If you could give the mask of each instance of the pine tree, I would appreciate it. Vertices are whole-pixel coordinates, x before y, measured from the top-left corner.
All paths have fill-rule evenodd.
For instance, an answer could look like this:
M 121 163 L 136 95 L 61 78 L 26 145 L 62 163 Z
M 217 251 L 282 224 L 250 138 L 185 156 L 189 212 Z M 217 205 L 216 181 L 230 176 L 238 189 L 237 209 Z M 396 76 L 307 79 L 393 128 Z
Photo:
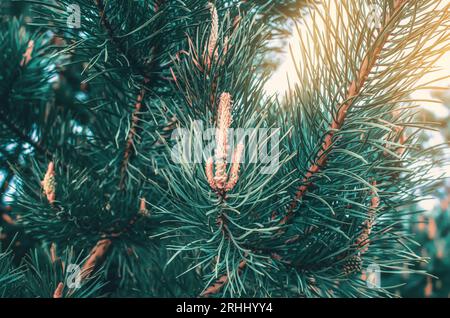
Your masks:
M 13 6 L 2 8 L 0 92 L 0 150 L 3 175 L 1 217 L 14 232 L 18 226 L 33 246 L 24 257 L 14 260 L 11 248 L 0 254 L 0 296 L 53 297 L 220 297 L 224 296 L 271 297 L 369 297 L 393 295 L 388 288 L 369 288 L 360 274 L 370 263 L 379 266 L 382 272 L 400 271 L 404 264 L 414 264 L 422 259 L 410 250 L 411 240 L 404 226 L 415 202 L 432 190 L 435 181 L 427 172 L 433 167 L 435 148 L 422 149 L 420 132 L 429 126 L 416 115 L 418 101 L 411 100 L 410 94 L 422 86 L 418 81 L 433 68 L 434 62 L 449 49 L 450 10 L 445 1 L 427 0 L 270 1 L 142 0 L 108 1 L 98 0 L 22 1 L 31 5 L 29 15 L 17 13 Z M 263 87 L 273 69 L 274 42 L 285 36 L 287 20 L 300 16 L 300 7 L 312 23 L 296 26 L 301 30 L 301 56 L 295 56 L 299 81 L 283 99 L 267 96 Z M 229 129 L 258 129 L 259 134 L 236 140 Z M 209 152 L 197 152 L 199 137 L 213 142 Z M 376 24 L 372 19 L 374 5 L 379 9 Z M 255 150 L 248 147 L 256 137 L 258 144 Z M 8 235 L 13 245 L 23 240 Z M 265 155 L 260 150 L 266 146 L 271 152 Z

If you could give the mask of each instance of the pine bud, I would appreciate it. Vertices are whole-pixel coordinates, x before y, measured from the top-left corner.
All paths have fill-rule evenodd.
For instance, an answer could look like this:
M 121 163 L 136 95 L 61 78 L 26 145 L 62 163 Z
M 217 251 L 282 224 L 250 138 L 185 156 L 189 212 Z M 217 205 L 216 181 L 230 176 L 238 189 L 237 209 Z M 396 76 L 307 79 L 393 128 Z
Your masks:
M 48 166 L 48 168 L 43 180 L 41 184 L 43 188 L 43 192 L 46 196 L 50 204 L 53 204 L 55 200 L 56 182 L 54 167 L 54 163 L 50 162 Z
M 356 245 L 360 248 L 360 252 L 363 253 L 367 252 L 370 242 L 370 236 L 372 228 L 372 224 L 371 220 L 366 220 L 362 225 L 362 230 L 360 234 L 357 238 L 355 242 Z
M 217 10 L 214 4 L 210 3 L 208 3 L 208 7 L 210 11 L 211 17 L 211 29 L 209 38 L 208 43 L 208 54 L 206 62 L 209 68 L 211 66 L 211 62 L 214 58 L 217 62 L 218 56 L 217 47 L 216 49 L 218 39 L 219 21 Z
M 226 35 L 224 39 L 223 50 L 223 54 L 225 57 L 228 53 L 229 47 L 229 37 L 227 36 Z

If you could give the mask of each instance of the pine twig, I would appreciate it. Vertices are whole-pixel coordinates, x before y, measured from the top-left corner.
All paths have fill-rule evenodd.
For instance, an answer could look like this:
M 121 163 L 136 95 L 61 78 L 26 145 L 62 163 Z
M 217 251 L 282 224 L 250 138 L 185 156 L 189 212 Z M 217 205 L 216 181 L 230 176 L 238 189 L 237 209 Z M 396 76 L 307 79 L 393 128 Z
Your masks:
M 371 198 L 370 205 L 367 218 L 364 222 L 362 226 L 362 231 L 355 241 L 355 245 L 360 249 L 360 253 L 362 254 L 367 252 L 370 244 L 370 236 L 375 219 L 375 215 L 380 204 L 380 198 L 377 192 L 372 190 L 371 193 Z M 373 180 L 372 184 L 375 188 L 377 186 L 377 182 Z
M 144 70 L 140 67 L 138 62 L 134 56 L 129 54 L 126 49 L 123 45 L 121 41 L 116 38 L 114 29 L 109 20 L 107 16 L 106 11 L 105 4 L 103 0 L 95 0 L 95 4 L 99 13 L 101 24 L 106 31 L 109 39 L 117 48 L 123 56 L 125 56 L 128 61 L 130 61 L 131 67 L 135 70 L 142 76 L 145 78 L 149 78 L 149 74 Z
M 112 242 L 112 239 L 106 238 L 106 234 L 102 239 L 100 239 L 91 251 L 89 257 L 86 261 L 82 267 L 82 278 L 83 280 L 89 277 L 92 273 L 95 267 L 101 262 L 102 262 L 111 246 Z M 127 227 L 121 231 L 117 233 L 113 233 L 109 236 L 116 238 L 130 230 L 130 229 L 137 221 L 139 217 L 146 217 L 150 214 L 146 207 L 145 200 L 143 197 L 140 201 L 140 205 L 139 214 L 131 219 Z
M 220 197 L 222 202 L 226 199 L 226 193 L 232 190 L 238 182 L 241 158 L 244 150 L 244 145 L 241 143 L 238 144 L 233 156 L 231 169 L 229 175 L 227 172 L 227 163 L 228 133 L 232 120 L 231 107 L 232 109 L 232 96 L 225 92 L 221 94 L 220 101 L 217 111 L 216 126 L 217 124 L 216 140 L 215 159 L 209 158 L 205 166 L 205 173 L 209 184 L 212 190 Z M 220 291 L 223 286 L 228 280 L 228 275 L 224 274 L 215 283 L 204 291 L 200 296 L 207 297 Z M 218 225 L 227 231 L 226 214 L 220 214 L 217 219 Z M 242 272 L 246 265 L 246 260 L 242 260 L 239 265 L 238 269 L 238 273 Z M 212 169 L 215 164 L 215 173 Z
M 380 30 L 381 37 L 379 43 L 374 49 L 372 54 L 367 54 L 363 60 L 358 73 L 357 78 L 353 80 L 349 86 L 345 97 L 345 101 L 338 108 L 338 113 L 336 117 L 333 121 L 328 132 L 325 136 L 320 149 L 316 156 L 313 164 L 311 165 L 302 181 L 302 185 L 298 187 L 294 197 L 288 207 L 287 213 L 280 223 L 282 225 L 286 224 L 293 216 L 298 203 L 308 190 L 312 184 L 311 180 L 318 172 L 324 168 L 329 154 L 333 147 L 333 138 L 336 132 L 340 130 L 344 123 L 348 112 L 351 108 L 356 98 L 361 92 L 363 87 L 366 82 L 371 71 L 375 65 L 390 35 L 390 32 L 385 32 L 388 25 L 390 25 L 392 17 L 397 15 L 409 0 L 395 0 L 392 15 L 387 15 L 385 27 Z
M 61 282 L 60 282 L 55 290 L 53 294 L 53 298 L 63 298 L 63 294 L 64 284 Z
M 125 186 L 126 174 L 130 158 L 133 152 L 134 143 L 135 137 L 137 133 L 136 132 L 139 120 L 139 115 L 141 111 L 142 107 L 143 100 L 145 95 L 145 88 L 143 87 L 137 97 L 137 98 L 131 120 L 131 125 L 130 130 L 128 134 L 127 142 L 122 163 L 121 168 L 121 177 L 119 185 L 119 190 L 123 190 Z M 148 82 L 146 78 L 145 83 Z
M 228 275 L 226 274 L 222 276 L 216 281 L 216 282 L 205 290 L 201 295 L 203 297 L 209 297 L 210 295 L 217 294 L 221 290 L 228 280 Z M 246 264 L 246 260 L 242 260 L 239 264 L 238 269 L 238 274 L 241 274 L 242 270 L 245 268 Z
M 205 173 L 209 184 L 212 190 L 216 192 L 222 199 L 225 199 L 226 193 L 232 190 L 238 182 L 239 177 L 240 164 L 245 146 L 241 143 L 238 144 L 233 154 L 231 170 L 227 174 L 227 152 L 229 147 L 228 138 L 228 131 L 230 127 L 232 119 L 231 111 L 232 105 L 232 99 L 229 93 L 223 92 L 220 97 L 220 100 L 217 112 L 217 125 L 216 138 L 215 161 L 212 157 L 207 160 L 205 167 Z M 215 174 L 213 170 L 213 166 L 215 166 Z
M 44 193 L 49 203 L 53 206 L 56 198 L 56 181 L 55 166 L 53 161 L 52 161 L 48 164 L 48 168 L 45 175 L 43 180 L 41 181 L 41 185 Z

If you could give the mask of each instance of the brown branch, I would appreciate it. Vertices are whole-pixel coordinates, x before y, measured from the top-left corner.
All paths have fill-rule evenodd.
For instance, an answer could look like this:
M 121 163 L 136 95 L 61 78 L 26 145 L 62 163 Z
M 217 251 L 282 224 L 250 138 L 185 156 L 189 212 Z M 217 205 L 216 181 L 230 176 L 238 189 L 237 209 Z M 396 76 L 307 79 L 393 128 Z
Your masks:
M 112 243 L 112 240 L 107 238 L 103 238 L 98 241 L 94 247 L 90 252 L 90 254 L 88 258 L 81 268 L 81 281 L 85 280 L 89 278 L 97 265 L 103 261 Z M 62 298 L 62 293 L 63 285 L 64 284 L 60 283 L 57 288 L 54 292 L 54 298 Z M 55 295 L 60 295 L 60 297 L 55 297 Z
M 13 219 L 9 214 L 10 211 L 12 210 L 10 206 L 3 207 L 5 206 L 0 205 L 0 215 L 5 223 L 9 224 L 10 225 L 15 225 L 15 223 Z
M 164 0 L 156 0 L 154 4 L 154 11 L 157 12 L 159 11 L 160 7 L 164 4 Z
M 327 161 L 329 152 L 333 149 L 333 138 L 336 132 L 342 128 L 348 113 L 356 98 L 361 92 L 363 87 L 366 82 L 371 71 L 375 65 L 380 55 L 382 50 L 388 39 L 390 32 L 386 32 L 386 27 L 390 25 L 392 17 L 397 15 L 409 0 L 394 0 L 393 14 L 386 17 L 386 25 L 380 31 L 381 36 L 372 53 L 367 55 L 363 60 L 356 78 L 350 83 L 345 97 L 345 101 L 338 108 L 338 112 L 336 117 L 331 124 L 330 129 L 325 136 L 320 149 L 316 156 L 313 164 L 311 165 L 302 181 L 302 185 L 298 187 L 293 199 L 289 204 L 286 216 L 281 220 L 280 224 L 285 224 L 294 216 L 294 212 L 300 200 L 312 184 L 312 179 L 325 165 Z
M 216 281 L 216 282 L 205 290 L 201 295 L 203 297 L 209 297 L 210 295 L 217 294 L 223 287 L 227 282 L 228 280 L 228 275 L 226 274 L 222 276 Z M 242 270 L 245 268 L 246 264 L 246 260 L 242 260 L 239 264 L 238 269 L 238 274 L 241 274 Z
M 59 259 L 58 255 L 57 257 L 56 245 L 55 243 L 51 243 L 50 248 L 50 257 L 51 261 L 53 264 L 57 262 Z
M 380 204 L 380 199 L 378 195 L 375 191 L 372 191 L 371 205 L 369 211 L 369 218 L 372 219 L 375 217 L 376 210 L 377 210 Z M 377 186 L 377 182 L 373 180 L 372 184 L 375 188 Z
M 81 280 L 84 280 L 90 277 L 95 268 L 104 260 L 109 249 L 112 244 L 112 238 L 116 238 L 125 233 L 129 231 L 133 225 L 137 222 L 139 218 L 144 217 L 148 217 L 150 213 L 147 208 L 145 198 L 141 198 L 139 203 L 139 210 L 138 215 L 132 217 L 130 221 L 128 222 L 128 226 L 119 232 L 111 233 L 108 238 L 106 234 L 99 240 L 91 251 L 88 258 L 83 265 L 81 271 Z M 57 259 L 55 247 L 52 243 L 51 250 L 51 257 L 53 263 Z M 57 293 L 57 290 L 54 292 Z
M 142 107 L 142 102 L 145 95 L 145 88 L 143 87 L 138 95 L 134 110 L 132 116 L 131 121 L 131 125 L 129 133 L 128 132 L 127 143 L 125 149 L 123 160 L 121 166 L 121 175 L 120 173 L 121 178 L 119 184 L 119 189 L 122 190 L 125 188 L 126 174 L 130 158 L 133 152 L 134 145 L 134 141 L 139 120 L 139 115 L 141 111 Z M 147 82 L 147 80 L 144 81 Z
M 82 280 L 87 279 L 92 273 L 97 264 L 101 262 L 104 258 L 112 243 L 111 239 L 102 239 L 97 242 L 97 243 L 93 249 L 91 250 L 89 258 L 86 261 L 82 267 L 81 272 L 81 276 Z

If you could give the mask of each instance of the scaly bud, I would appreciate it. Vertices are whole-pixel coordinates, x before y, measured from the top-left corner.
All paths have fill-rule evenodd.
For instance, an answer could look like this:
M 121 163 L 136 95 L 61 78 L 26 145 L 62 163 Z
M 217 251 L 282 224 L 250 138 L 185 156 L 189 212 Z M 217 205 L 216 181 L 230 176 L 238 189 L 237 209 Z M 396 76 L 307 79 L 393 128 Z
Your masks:
M 43 180 L 41 184 L 43 188 L 43 192 L 46 196 L 50 204 L 53 204 L 55 200 L 56 183 L 54 167 L 54 163 L 50 162 L 48 166 L 48 168 Z

